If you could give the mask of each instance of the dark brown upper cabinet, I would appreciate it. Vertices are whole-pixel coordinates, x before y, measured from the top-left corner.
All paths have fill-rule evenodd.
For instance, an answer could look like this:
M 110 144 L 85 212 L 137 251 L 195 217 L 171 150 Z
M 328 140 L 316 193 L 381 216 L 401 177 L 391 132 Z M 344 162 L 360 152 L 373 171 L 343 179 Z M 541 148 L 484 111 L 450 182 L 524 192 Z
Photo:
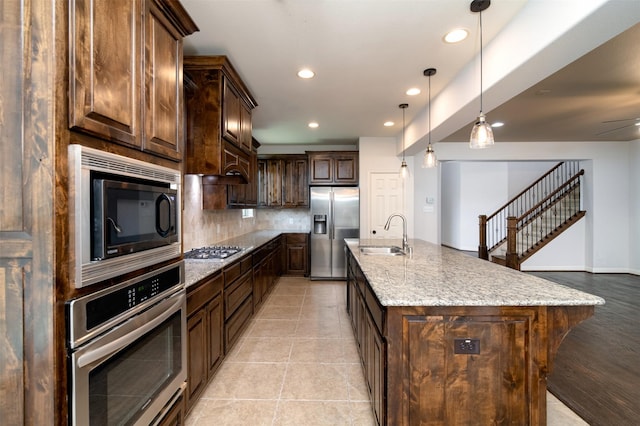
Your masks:
M 331 152 L 316 151 L 312 152 L 307 152 L 309 159 L 309 185 L 358 185 L 358 160 L 359 156 L 357 151 L 343 151 Z
M 288 154 L 280 155 L 264 155 L 258 157 L 258 208 L 296 208 L 309 206 L 308 167 L 308 160 L 306 155 Z
M 107 0 L 70 0 L 68 9 L 72 11 L 69 28 L 69 127 L 96 137 L 137 149 L 176 161 L 182 161 L 184 135 L 183 114 L 182 38 L 199 30 L 178 1 L 166 0 L 135 0 L 124 2 L 114 2 Z
M 190 56 L 184 58 L 186 121 L 186 145 L 185 174 L 200 174 L 208 177 L 208 181 L 223 185 L 232 184 L 247 184 L 251 179 L 249 173 L 252 147 L 251 126 L 251 110 L 256 107 L 257 103 L 226 56 Z

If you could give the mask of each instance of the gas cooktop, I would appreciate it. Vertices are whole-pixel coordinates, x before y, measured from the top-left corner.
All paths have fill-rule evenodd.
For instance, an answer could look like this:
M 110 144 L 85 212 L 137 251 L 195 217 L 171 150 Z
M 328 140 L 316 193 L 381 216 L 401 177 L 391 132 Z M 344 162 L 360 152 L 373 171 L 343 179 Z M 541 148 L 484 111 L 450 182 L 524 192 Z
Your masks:
M 234 246 L 209 246 L 207 247 L 195 248 L 184 254 L 184 259 L 220 260 L 224 260 L 244 250 L 242 247 Z

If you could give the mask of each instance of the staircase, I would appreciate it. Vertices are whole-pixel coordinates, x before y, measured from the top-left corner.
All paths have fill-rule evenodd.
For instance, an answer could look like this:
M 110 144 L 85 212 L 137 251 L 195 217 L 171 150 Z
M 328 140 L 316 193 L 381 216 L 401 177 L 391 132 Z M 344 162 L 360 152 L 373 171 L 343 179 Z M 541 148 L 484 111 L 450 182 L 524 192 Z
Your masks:
M 480 232 L 479 257 L 518 270 L 523 262 L 583 217 L 586 212 L 581 210 L 580 199 L 581 178 L 585 171 L 579 168 L 579 161 L 569 161 L 560 163 L 491 215 L 480 215 Z

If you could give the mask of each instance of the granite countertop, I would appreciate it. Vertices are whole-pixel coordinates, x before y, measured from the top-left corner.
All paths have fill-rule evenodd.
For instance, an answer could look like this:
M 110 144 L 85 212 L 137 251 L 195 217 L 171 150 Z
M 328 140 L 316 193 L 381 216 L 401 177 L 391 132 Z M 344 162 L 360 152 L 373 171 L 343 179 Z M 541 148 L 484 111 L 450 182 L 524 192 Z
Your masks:
M 232 246 L 238 246 L 244 248 L 242 251 L 223 260 L 191 259 L 184 259 L 185 265 L 185 288 L 196 283 L 209 275 L 213 274 L 246 255 L 250 253 L 257 248 L 283 233 L 298 232 L 295 231 L 265 230 L 263 231 L 257 231 L 246 234 L 215 243 L 215 245 Z
M 409 244 L 413 249 L 413 255 L 407 256 L 362 255 L 358 245 L 382 246 L 391 245 L 401 246 L 401 240 L 370 240 L 346 239 L 347 246 L 355 258 L 376 295 L 383 306 L 554 306 L 577 305 L 601 305 L 606 302 L 602 298 L 511 269 L 444 247 L 420 240 L 409 240 Z

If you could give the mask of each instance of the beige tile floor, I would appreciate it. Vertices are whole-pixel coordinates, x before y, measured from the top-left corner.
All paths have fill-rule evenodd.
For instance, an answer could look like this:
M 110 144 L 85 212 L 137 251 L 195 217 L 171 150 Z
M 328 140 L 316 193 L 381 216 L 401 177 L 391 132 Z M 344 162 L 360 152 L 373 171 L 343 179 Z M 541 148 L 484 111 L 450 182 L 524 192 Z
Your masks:
M 186 420 L 187 426 L 223 425 L 374 425 L 369 400 L 349 319 L 345 309 L 345 283 L 338 281 L 312 281 L 302 278 L 282 277 L 279 281 L 215 376 Z M 577 426 L 586 424 L 552 395 L 548 394 L 548 426 Z

